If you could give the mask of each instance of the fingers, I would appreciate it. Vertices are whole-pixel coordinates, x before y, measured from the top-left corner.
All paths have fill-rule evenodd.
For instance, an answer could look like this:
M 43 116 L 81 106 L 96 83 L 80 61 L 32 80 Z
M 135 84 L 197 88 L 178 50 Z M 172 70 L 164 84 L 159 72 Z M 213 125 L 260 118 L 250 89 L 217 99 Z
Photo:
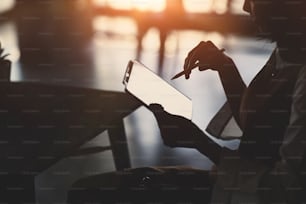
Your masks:
M 184 65 L 185 79 L 189 79 L 191 72 L 191 70 L 199 66 L 199 70 L 202 71 L 211 68 L 210 66 L 215 64 L 217 64 L 213 62 L 218 62 L 218 58 L 220 57 L 220 53 L 221 53 L 225 50 L 219 50 L 211 41 L 207 41 L 207 42 L 202 41 L 194 48 L 188 53 L 188 55 L 185 60 Z
M 150 104 L 148 108 L 151 110 L 158 122 L 164 121 L 167 116 L 167 113 L 161 105 L 156 103 L 152 103 L 154 104 Z
M 206 63 L 207 64 L 201 64 L 198 62 L 194 64 L 191 68 L 192 69 L 196 68 L 197 66 L 199 70 L 202 71 L 206 70 L 210 68 L 211 68 L 210 64 Z
M 209 49 L 214 50 L 219 50 L 213 43 L 212 41 L 207 41 L 206 44 Z
M 153 112 L 158 112 L 156 113 L 164 111 L 164 107 L 163 109 L 162 105 L 155 103 L 149 105 L 149 109 Z
M 180 122 L 181 124 L 183 120 L 189 120 L 181 116 L 177 115 L 175 115 L 171 114 L 164 110 L 164 108 L 159 104 L 150 104 L 149 107 L 150 111 L 151 110 L 155 117 L 159 125 L 163 126 L 164 125 L 169 126 L 173 126 L 180 125 Z
M 195 65 L 197 61 L 197 56 L 196 56 L 198 51 L 197 51 L 198 49 L 206 44 L 206 42 L 202 41 L 198 44 L 198 45 L 189 52 L 187 58 L 185 60 L 184 66 L 185 78 L 188 79 L 189 79 L 190 75 L 192 69 L 196 67 Z

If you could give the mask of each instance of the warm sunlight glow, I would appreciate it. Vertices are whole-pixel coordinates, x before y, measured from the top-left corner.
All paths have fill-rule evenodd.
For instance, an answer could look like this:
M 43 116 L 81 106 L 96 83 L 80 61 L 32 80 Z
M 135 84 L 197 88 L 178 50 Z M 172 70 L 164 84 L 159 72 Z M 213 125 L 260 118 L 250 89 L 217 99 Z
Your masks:
M 136 9 L 144 11 L 152 11 L 159 12 L 164 10 L 165 6 L 165 0 L 93 0 L 93 1 L 96 5 L 103 6 L 110 6 L 117 9 Z
M 165 7 L 165 0 L 131 0 L 133 7 L 140 10 L 147 10 L 158 11 L 162 11 Z
M 13 7 L 15 3 L 15 1 L 13 0 L 1 0 L 0 8 L 0 12 L 6 11 L 13 8 Z
M 159 12 L 163 11 L 166 7 L 167 3 L 171 4 L 170 6 L 174 8 L 173 4 L 179 5 L 181 1 L 182 1 L 185 11 L 189 13 L 201 13 L 210 12 L 223 13 L 227 11 L 226 5 L 228 0 L 96 0 L 92 0 L 95 5 L 102 6 L 108 6 L 112 7 L 116 9 L 136 9 L 144 11 L 150 11 Z M 232 11 L 235 13 L 243 13 L 242 8 L 243 0 L 232 0 Z
M 210 12 L 210 11 L 212 7 L 212 3 L 213 5 L 214 0 L 185 0 L 184 2 L 185 10 L 188 12 L 197 13 L 206 12 Z

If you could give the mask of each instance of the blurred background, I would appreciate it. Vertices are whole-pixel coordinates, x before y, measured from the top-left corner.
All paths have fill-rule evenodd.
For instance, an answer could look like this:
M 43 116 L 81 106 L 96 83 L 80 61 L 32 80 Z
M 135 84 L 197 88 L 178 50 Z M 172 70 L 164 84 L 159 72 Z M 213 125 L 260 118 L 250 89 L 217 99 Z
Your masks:
M 171 77 L 181 70 L 187 53 L 201 41 L 211 40 L 220 48 L 225 48 L 225 53 L 233 58 L 244 80 L 248 84 L 265 62 L 274 48 L 274 44 L 256 37 L 254 26 L 245 12 L 242 11 L 243 0 L 1 0 L 0 7 L 0 39 L 1 45 L 12 62 L 11 81 L 27 81 L 85 87 L 124 92 L 122 81 L 127 62 L 131 59 L 138 59 L 149 68 L 193 100 L 193 122 L 204 130 L 210 120 L 226 100 L 217 73 L 209 70 L 203 72 L 193 71 L 191 78 L 187 82 L 183 77 L 172 81 Z M 206 157 L 193 150 L 177 148 L 171 149 L 162 145 L 156 122 L 151 112 L 145 108 L 141 107 L 124 119 L 132 167 L 136 167 L 152 165 L 187 165 L 197 168 L 209 169 L 212 164 Z M 37 200 L 43 203 L 65 202 L 67 189 L 76 180 L 86 176 L 115 170 L 111 152 L 104 152 L 76 158 L 66 158 L 40 174 L 36 179 Z M 104 144 L 109 143 L 106 131 L 85 145 Z M 217 140 L 215 141 L 234 149 L 239 144 L 238 140 L 225 142 Z

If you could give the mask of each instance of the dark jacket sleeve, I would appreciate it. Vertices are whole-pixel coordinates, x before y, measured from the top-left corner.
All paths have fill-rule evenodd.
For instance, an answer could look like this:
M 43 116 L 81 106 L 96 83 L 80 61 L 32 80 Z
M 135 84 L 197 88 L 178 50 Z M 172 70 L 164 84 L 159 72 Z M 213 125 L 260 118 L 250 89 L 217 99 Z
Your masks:
M 266 197 L 269 192 L 271 194 L 270 198 L 274 201 L 275 199 L 280 198 L 289 203 L 300 203 L 302 199 L 306 198 L 305 191 L 305 181 L 306 160 L 305 156 L 306 148 L 306 65 L 299 72 L 292 97 L 292 103 L 289 124 L 285 133 L 282 144 L 280 148 L 280 153 L 282 160 L 272 169 L 263 176 L 260 183 L 263 188 L 267 189 L 262 191 L 262 195 Z
M 217 185 L 221 186 L 225 189 L 236 189 L 241 192 L 252 193 L 256 194 L 258 196 L 262 203 L 299 203 L 306 200 L 305 184 L 306 180 L 306 160 L 305 156 L 306 144 L 306 66 L 300 70 L 293 92 L 290 119 L 289 124 L 283 137 L 282 144 L 280 148 L 280 155 L 281 159 L 273 165 L 268 166 L 255 160 L 246 159 L 237 151 L 233 151 L 224 148 L 222 152 L 218 168 L 218 177 Z

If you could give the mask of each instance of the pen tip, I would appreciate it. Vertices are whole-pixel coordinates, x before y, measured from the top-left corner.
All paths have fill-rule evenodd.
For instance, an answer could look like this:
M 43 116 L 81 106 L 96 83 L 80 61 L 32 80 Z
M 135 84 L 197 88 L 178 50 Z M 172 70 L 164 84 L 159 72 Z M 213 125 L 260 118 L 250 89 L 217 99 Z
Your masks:
M 173 80 L 179 77 L 176 75 L 172 77 L 171 80 Z

